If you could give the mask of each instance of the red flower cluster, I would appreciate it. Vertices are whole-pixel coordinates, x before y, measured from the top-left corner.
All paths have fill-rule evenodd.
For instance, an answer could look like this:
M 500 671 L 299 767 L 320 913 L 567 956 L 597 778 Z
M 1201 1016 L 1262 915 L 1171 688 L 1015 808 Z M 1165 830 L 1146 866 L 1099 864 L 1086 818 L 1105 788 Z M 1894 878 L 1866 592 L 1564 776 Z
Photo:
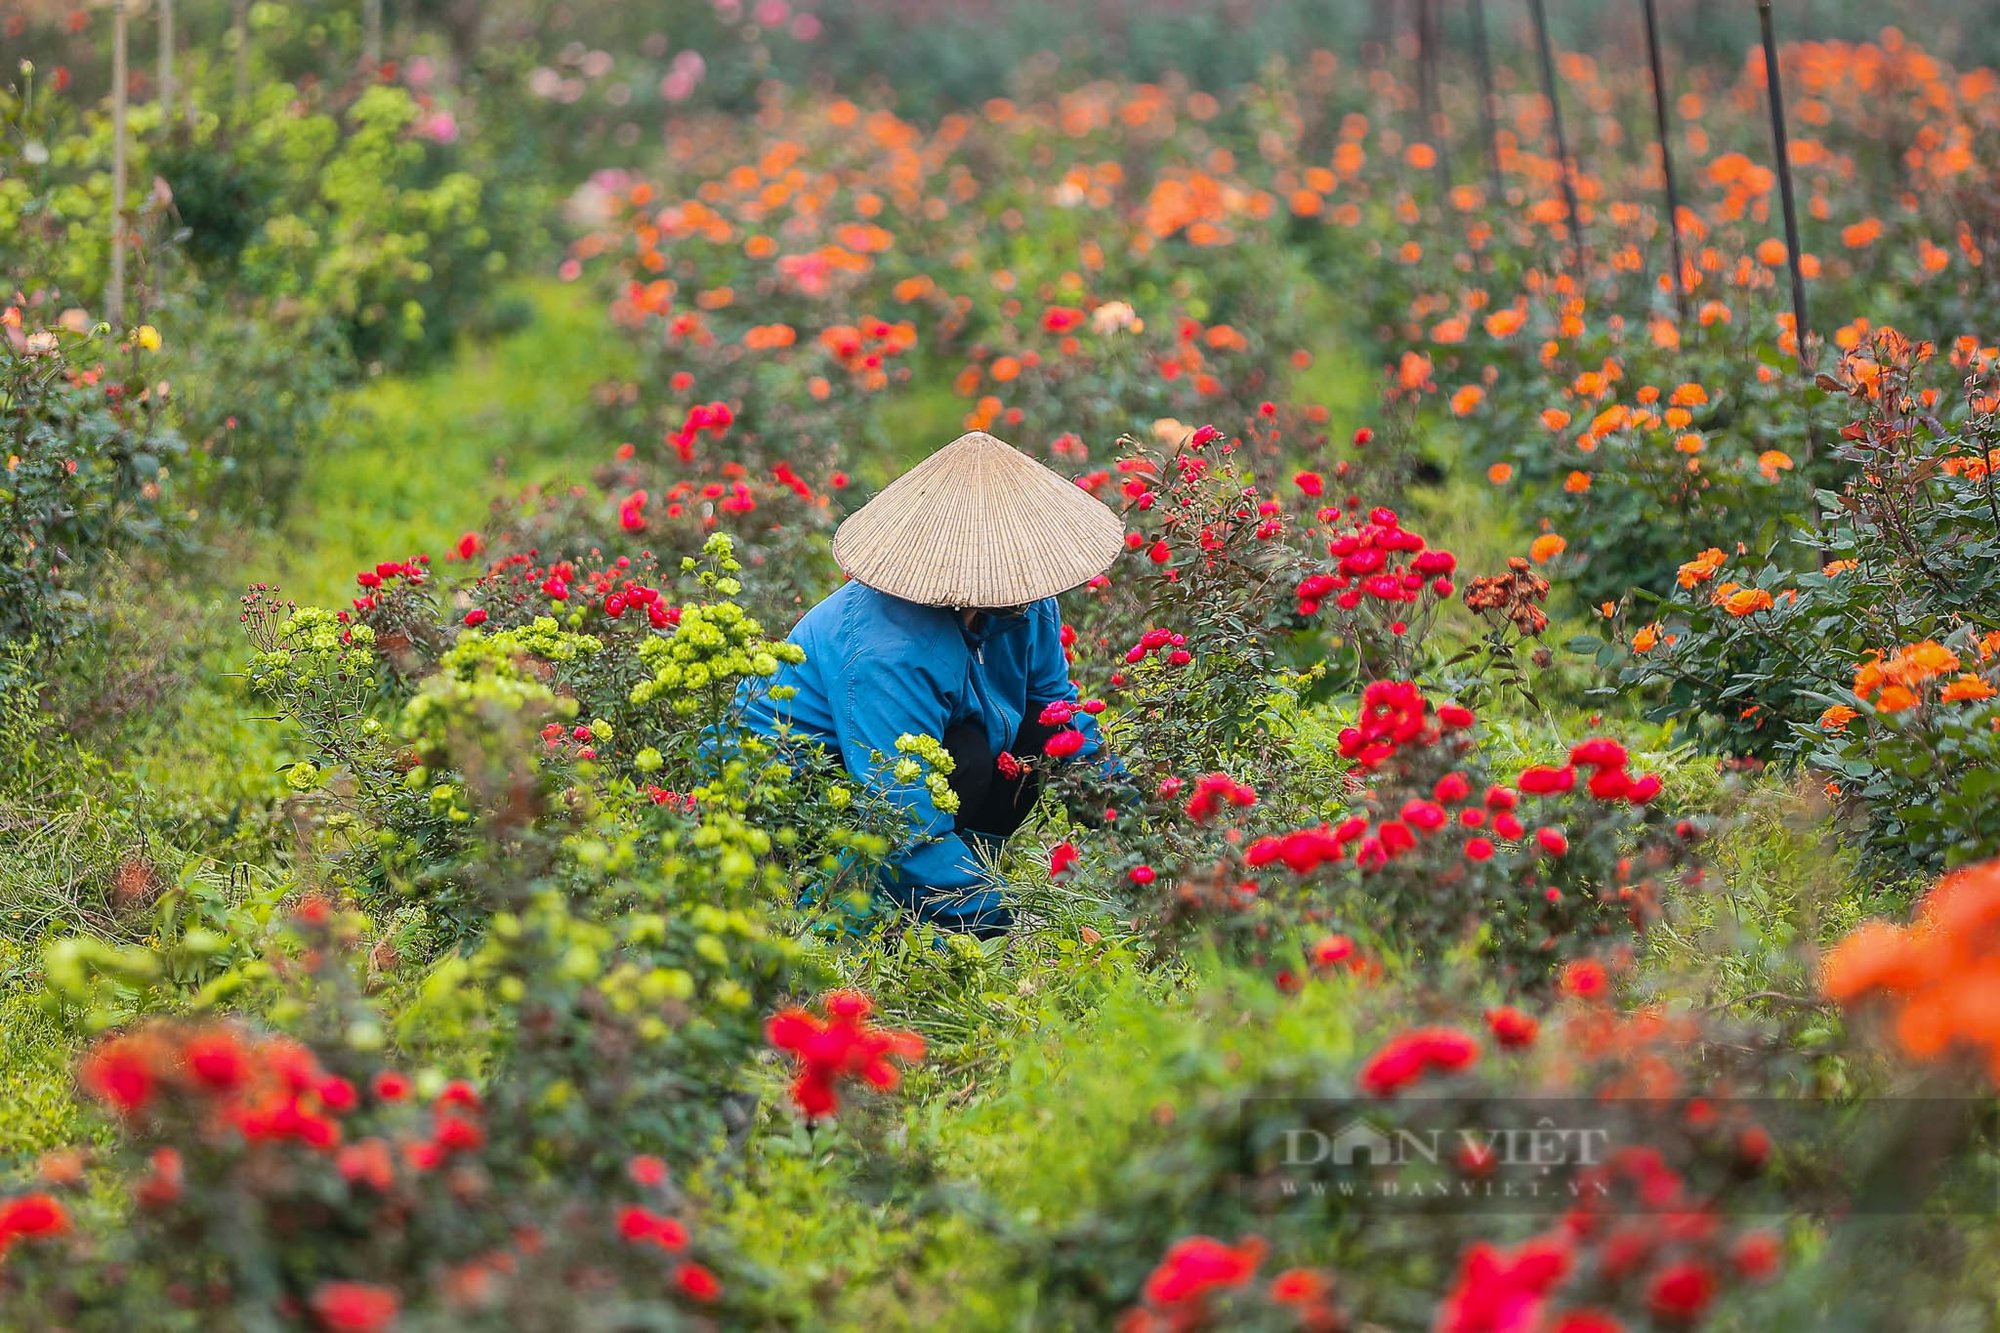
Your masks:
M 1245 859 L 1250 867 L 1260 869 L 1279 862 L 1296 875 L 1306 875 L 1320 867 L 1344 859 L 1346 845 L 1364 835 L 1368 827 L 1366 819 L 1355 817 L 1344 821 L 1337 828 L 1327 825 L 1259 838 L 1246 850 Z
M 864 390 L 873 391 L 888 386 L 888 362 L 917 346 L 917 332 L 910 321 L 890 322 L 876 316 L 865 316 L 852 325 L 836 325 L 823 330 L 817 341 Z
M 1571 1259 L 1566 1247 L 1536 1237 L 1508 1250 L 1483 1241 L 1474 1243 L 1461 1259 L 1458 1281 L 1439 1307 L 1433 1326 L 1436 1333 L 1505 1333 L 1547 1327 L 1541 1320 L 1548 1294 L 1570 1274 Z M 1582 1333 L 1582 1327 L 1571 1326 L 1567 1333 Z
M 1574 790 L 1581 769 L 1588 770 L 1585 785 L 1591 796 L 1604 801 L 1624 800 L 1639 806 L 1650 802 L 1661 790 L 1661 779 L 1655 774 L 1633 775 L 1626 770 L 1630 758 L 1622 745 L 1607 738 L 1592 738 L 1572 748 L 1568 764 L 1561 768 L 1531 767 L 1522 772 L 1517 784 L 1523 792 L 1534 794 L 1554 794 Z
M 1052 734 L 1044 743 L 1044 753 L 1052 759 L 1062 759 L 1074 756 L 1084 748 L 1086 739 L 1080 731 L 1072 728 L 1065 728 Z
M 1106 706 L 1103 700 L 1094 698 L 1075 702 L 1060 699 L 1046 704 L 1037 715 L 1039 723 L 1046 726 L 1065 726 L 1079 713 L 1094 716 L 1103 712 Z
M 657 1213 L 639 1205 L 628 1205 L 618 1211 L 616 1221 L 620 1237 L 627 1242 L 652 1245 L 671 1253 L 679 1253 L 685 1249 L 689 1240 L 689 1235 L 684 1225 L 672 1217 Z
M 653 1247 L 668 1255 L 682 1255 L 691 1243 L 687 1227 L 673 1216 L 639 1204 L 620 1206 L 613 1211 L 614 1228 L 620 1240 L 632 1246 Z M 682 1259 L 674 1270 L 674 1282 L 682 1293 L 698 1304 L 711 1304 L 722 1296 L 722 1284 L 712 1271 L 699 1263 Z M 641 1155 L 627 1162 L 626 1174 L 637 1186 L 654 1191 L 665 1185 L 669 1174 L 665 1163 L 657 1157 Z
M 306 1046 L 287 1038 L 255 1035 L 229 1024 L 201 1028 L 159 1022 L 102 1040 L 84 1057 L 78 1075 L 83 1088 L 127 1121 L 140 1120 L 167 1098 L 186 1104 L 215 1124 L 231 1126 L 252 1142 L 293 1140 L 321 1150 L 335 1146 L 341 1138 L 337 1119 L 358 1105 L 357 1089 L 344 1079 L 326 1073 Z
M 393 1156 L 384 1142 L 368 1138 L 343 1149 L 343 1120 L 361 1105 L 361 1093 L 349 1080 L 327 1073 L 309 1049 L 290 1038 L 255 1034 L 231 1024 L 200 1026 L 161 1022 L 107 1038 L 86 1054 L 77 1075 L 83 1088 L 127 1122 L 137 1124 L 158 1116 L 187 1115 L 210 1131 L 229 1129 L 250 1146 L 295 1143 L 317 1152 L 336 1153 L 341 1174 L 385 1190 L 393 1178 Z M 414 1170 L 429 1171 L 445 1165 L 453 1156 L 485 1145 L 478 1094 L 467 1083 L 454 1082 L 435 1099 L 430 1135 L 402 1144 L 402 1161 Z M 178 1198 L 179 1157 L 169 1148 L 142 1186 L 147 1202 L 157 1206 Z M 370 1092 L 380 1102 L 398 1101 L 407 1094 L 407 1079 L 386 1070 L 372 1082 Z
M 398 580 L 403 580 L 412 586 L 424 584 L 428 576 L 429 556 L 420 554 L 406 561 L 385 561 L 356 575 L 356 583 L 366 591 L 351 604 L 356 612 L 365 612 L 375 609 L 379 603 L 379 591 Z
M 1174 1243 L 1142 1288 L 1143 1304 L 1128 1311 L 1116 1325 L 1118 1333 L 1192 1333 L 1196 1330 L 1234 1326 L 1212 1307 L 1215 1299 L 1236 1294 L 1249 1295 L 1267 1249 L 1260 1237 L 1245 1237 L 1233 1246 L 1207 1236 L 1192 1236 Z M 1296 1269 L 1279 1274 L 1254 1294 L 1286 1312 L 1294 1326 L 1309 1333 L 1328 1333 L 1346 1327 L 1346 1314 L 1333 1302 L 1334 1278 L 1318 1270 Z
M 667 436 L 667 442 L 674 447 L 683 463 L 692 463 L 695 444 L 700 433 L 706 431 L 712 436 L 721 436 L 734 421 L 733 411 L 727 403 L 719 401 L 691 406 L 681 426 Z
M 420 555 L 409 561 L 387 561 L 379 563 L 371 570 L 365 570 L 356 575 L 356 584 L 367 589 L 375 589 L 394 579 L 403 578 L 415 583 L 422 583 L 427 576 L 428 556 Z
M 684 480 L 676 482 L 663 493 L 664 515 L 668 520 L 680 520 L 692 513 L 699 514 L 701 528 L 706 530 L 718 527 L 718 513 L 741 516 L 758 510 L 758 501 L 742 463 L 729 462 L 722 466 L 723 479 L 703 482 Z M 794 477 L 787 487 L 795 490 L 805 484 Z
M 665 807 L 670 810 L 688 813 L 694 812 L 698 805 L 698 797 L 691 793 L 683 794 L 649 783 L 643 790 L 653 805 Z
M 590 743 L 594 734 L 588 725 L 575 725 L 567 729 L 561 722 L 551 722 L 540 729 L 539 734 L 545 745 L 561 757 L 585 761 L 594 760 L 597 756 L 596 747 Z
M 1440 706 L 1433 722 L 1427 700 L 1414 682 L 1374 681 L 1365 686 L 1356 725 L 1342 730 L 1338 739 L 1339 753 L 1365 771 L 1374 771 L 1405 746 L 1436 744 L 1444 731 L 1468 729 L 1475 720 L 1470 710 L 1454 705 Z
M 1477 831 L 1488 827 L 1504 839 L 1522 838 L 1526 829 L 1512 813 L 1518 798 L 1512 790 L 1495 785 L 1475 802 L 1469 778 L 1455 771 L 1435 782 L 1431 799 L 1406 800 L 1393 819 L 1374 825 L 1358 815 L 1339 824 L 1258 839 L 1245 855 L 1252 868 L 1282 863 L 1296 874 L 1306 874 L 1324 864 L 1343 860 L 1348 844 L 1356 845 L 1356 865 L 1374 871 L 1419 845 L 1420 835 L 1436 834 L 1455 824 L 1470 833 L 1463 845 L 1464 855 L 1475 861 L 1489 860 L 1497 850 L 1492 840 Z M 1341 732 L 1339 750 L 1365 772 L 1375 771 L 1408 746 L 1428 747 L 1439 743 L 1447 733 L 1467 729 L 1476 721 L 1471 711 L 1453 704 L 1439 707 L 1434 718 L 1420 690 L 1410 682 L 1374 682 L 1365 688 L 1358 724 Z
M 1342 610 L 1354 610 L 1366 598 L 1386 604 L 1414 604 L 1428 592 L 1433 598 L 1448 598 L 1455 589 L 1450 578 L 1458 562 L 1450 552 L 1427 548 L 1425 538 L 1402 527 L 1396 512 L 1380 506 L 1369 513 L 1368 521 L 1355 531 L 1342 533 L 1330 540 L 1327 551 L 1336 559 L 1335 572 L 1311 574 L 1297 586 L 1298 608 L 1301 615 L 1314 615 L 1329 595 Z M 1299 484 L 1311 494 L 1318 494 L 1317 487 L 1307 486 L 1303 473 Z M 1332 516 L 1336 511 L 1326 510 L 1322 516 Z
M 811 485 L 798 475 L 789 462 L 781 461 L 772 466 L 772 479 L 786 487 L 802 499 L 810 501 L 815 499 L 816 495 Z
M 1428 1027 L 1411 1030 L 1391 1040 L 1364 1064 L 1358 1076 L 1359 1085 L 1369 1096 L 1388 1097 L 1431 1073 L 1460 1071 L 1477 1062 L 1479 1051 L 1477 1042 L 1466 1033 L 1450 1027 Z
M 1629 1325 L 1602 1304 L 1564 1309 L 1557 1302 L 1561 1288 L 1573 1279 L 1588 1285 L 1599 1302 L 1643 1306 L 1647 1318 L 1672 1327 L 1692 1326 L 1706 1316 L 1727 1280 L 1764 1281 L 1775 1275 L 1782 1263 L 1782 1243 L 1767 1231 L 1726 1234 L 1717 1215 L 1688 1194 L 1684 1180 L 1654 1148 L 1627 1148 L 1579 1181 L 1583 1203 L 1568 1212 L 1552 1229 L 1508 1249 L 1477 1241 L 1462 1256 L 1456 1283 L 1441 1304 L 1433 1327 L 1439 1333 L 1513 1333 L 1517 1330 L 1559 1330 L 1563 1333 L 1616 1333 Z
M 1158 1305 L 1179 1305 L 1194 1301 L 1215 1290 L 1247 1284 L 1264 1258 L 1266 1246 L 1259 1237 L 1247 1237 L 1233 1247 L 1206 1236 L 1195 1236 L 1176 1242 L 1144 1284 L 1144 1295 L 1148 1302 Z
M 1532 1045 L 1538 1036 L 1540 1025 L 1536 1018 L 1515 1007 L 1505 1005 L 1488 1009 L 1484 1016 L 1488 1027 L 1497 1043 L 1504 1048 L 1519 1048 Z
M 1127 650 L 1124 659 L 1128 665 L 1137 665 L 1148 656 L 1165 649 L 1167 664 L 1175 666 L 1183 665 L 1191 660 L 1191 655 L 1186 649 L 1186 637 L 1167 629 L 1158 627 L 1145 631 L 1137 643 Z
M 395 1326 L 401 1310 L 400 1296 L 393 1288 L 354 1281 L 328 1281 L 320 1284 L 313 1292 L 309 1304 L 318 1326 L 327 1333 L 384 1333 Z
M 1315 970 L 1323 972 L 1338 968 L 1362 977 L 1379 978 L 1383 971 L 1380 963 L 1363 955 L 1355 941 L 1349 935 L 1334 933 L 1321 937 L 1306 949 L 1307 960 Z
M 882 1091 L 895 1088 L 901 1073 L 891 1059 L 912 1063 L 924 1058 L 924 1039 L 917 1033 L 872 1027 L 867 1021 L 874 1008 L 869 998 L 855 991 L 834 991 L 823 997 L 824 1019 L 798 1008 L 784 1010 L 767 1021 L 766 1034 L 770 1045 L 794 1056 L 796 1075 L 791 1091 L 797 1107 L 810 1118 L 821 1118 L 838 1110 L 840 1086 L 856 1078 Z
M 0 1202 L 0 1260 L 16 1241 L 50 1239 L 66 1234 L 70 1228 L 70 1218 L 60 1202 L 46 1194 L 35 1193 Z
M 1041 322 L 1044 330 L 1051 333 L 1061 334 L 1070 332 L 1084 321 L 1086 317 L 1084 310 L 1073 307 L 1051 306 L 1044 311 Z
M 1413 682 L 1377 681 L 1366 686 L 1356 724 L 1340 732 L 1339 753 L 1356 763 L 1356 777 L 1367 781 L 1366 809 L 1339 822 L 1258 837 L 1246 850 L 1245 861 L 1253 870 L 1280 865 L 1299 877 L 1347 860 L 1365 874 L 1379 871 L 1411 854 L 1439 846 L 1475 865 L 1498 861 L 1505 871 L 1528 870 L 1527 862 L 1543 857 L 1558 860 L 1570 855 L 1571 841 L 1560 827 L 1531 828 L 1518 813 L 1522 794 L 1559 795 L 1576 789 L 1580 770 L 1589 774 L 1584 784 L 1600 799 L 1623 805 L 1647 805 L 1661 789 L 1657 776 L 1629 774 L 1625 748 L 1603 737 L 1577 745 L 1566 768 L 1530 768 L 1521 775 L 1519 790 L 1500 783 L 1477 788 L 1471 774 L 1454 768 L 1437 775 L 1440 765 L 1460 758 L 1471 744 L 1463 734 L 1477 722 L 1472 711 L 1450 703 L 1433 708 Z M 1634 886 L 1633 875 L 1666 854 L 1655 848 L 1652 861 L 1630 856 L 1617 860 L 1612 885 L 1589 890 L 1626 903 L 1636 925 L 1650 909 L 1655 889 L 1650 878 Z M 1700 835 L 1694 824 L 1684 821 L 1675 830 L 1676 837 L 1689 842 Z M 1551 885 L 1542 894 L 1552 905 L 1564 901 L 1564 890 Z M 1438 871 L 1450 877 L 1454 872 L 1446 864 Z
M 657 583 L 660 578 L 656 558 L 647 552 L 637 558 L 621 555 L 601 564 L 563 560 L 544 567 L 538 564 L 532 551 L 511 555 L 497 562 L 474 586 L 473 597 L 482 604 L 466 614 L 465 622 L 470 628 L 486 623 L 491 611 L 515 602 L 524 615 L 544 613 L 540 598 L 567 603 L 573 596 L 585 597 L 598 606 L 609 620 L 622 620 L 629 612 L 657 630 L 678 624 L 679 607 L 667 601 Z
M 1226 773 L 1214 772 L 1197 779 L 1194 792 L 1186 804 L 1185 811 L 1188 818 L 1198 823 L 1208 823 L 1223 810 L 1230 807 L 1245 809 L 1256 805 L 1257 792 L 1247 785 L 1238 782 Z

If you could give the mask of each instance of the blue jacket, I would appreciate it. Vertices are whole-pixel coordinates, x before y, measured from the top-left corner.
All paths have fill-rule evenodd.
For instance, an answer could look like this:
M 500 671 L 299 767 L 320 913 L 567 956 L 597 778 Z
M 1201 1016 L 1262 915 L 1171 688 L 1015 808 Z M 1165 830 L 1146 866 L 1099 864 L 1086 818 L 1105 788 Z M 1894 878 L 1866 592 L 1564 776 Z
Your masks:
M 879 785 L 871 751 L 895 761 L 898 736 L 912 734 L 941 738 L 949 727 L 968 720 L 980 720 L 995 755 L 1012 747 L 1024 717 L 1035 717 L 1047 703 L 1078 698 L 1060 642 L 1061 620 L 1054 597 L 1034 603 L 1016 617 L 987 617 L 975 634 L 952 609 L 915 604 L 851 580 L 808 612 L 788 637 L 807 654 L 803 664 L 785 667 L 767 684 L 797 688 L 790 700 L 773 701 L 763 689 L 746 694 L 745 722 L 758 733 L 811 738 L 833 750 L 857 779 Z M 904 785 L 895 797 L 908 808 L 914 837 L 881 872 L 885 894 L 925 918 L 948 922 L 992 913 L 999 898 L 977 851 L 993 859 L 993 840 L 973 835 L 988 846 L 975 850 L 920 786 Z M 1093 719 L 1080 712 L 1071 723 L 1086 735 L 1085 754 L 1097 749 Z

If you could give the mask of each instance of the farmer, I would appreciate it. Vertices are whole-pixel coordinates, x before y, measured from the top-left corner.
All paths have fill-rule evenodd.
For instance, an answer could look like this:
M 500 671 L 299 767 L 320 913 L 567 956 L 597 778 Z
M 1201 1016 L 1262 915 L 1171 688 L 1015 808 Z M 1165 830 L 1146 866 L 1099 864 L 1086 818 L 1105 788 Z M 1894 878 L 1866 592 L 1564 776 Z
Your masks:
M 1038 720 L 1047 704 L 1078 698 L 1066 664 L 1056 596 L 1105 571 L 1123 546 L 1123 524 L 1110 507 L 992 435 L 975 432 L 962 436 L 893 482 L 841 524 L 833 539 L 833 557 L 851 580 L 804 615 L 789 637 L 806 654 L 803 664 L 783 667 L 769 685 L 795 687 L 796 695 L 778 702 L 762 692 L 747 697 L 746 723 L 760 734 L 817 740 L 858 778 L 890 791 L 910 812 L 916 836 L 881 872 L 882 893 L 926 921 L 986 938 L 1005 933 L 1012 921 L 989 872 L 1003 841 L 1025 821 L 1040 794 L 1041 766 L 1017 767 L 1013 756 L 1038 757 L 1057 727 Z M 881 782 L 874 754 L 895 763 L 897 739 L 906 734 L 940 739 L 956 763 L 948 780 L 960 803 L 955 816 L 940 811 L 922 785 Z M 1089 716 L 1080 712 L 1067 724 L 1084 732 L 1083 754 L 1095 753 L 1098 738 Z

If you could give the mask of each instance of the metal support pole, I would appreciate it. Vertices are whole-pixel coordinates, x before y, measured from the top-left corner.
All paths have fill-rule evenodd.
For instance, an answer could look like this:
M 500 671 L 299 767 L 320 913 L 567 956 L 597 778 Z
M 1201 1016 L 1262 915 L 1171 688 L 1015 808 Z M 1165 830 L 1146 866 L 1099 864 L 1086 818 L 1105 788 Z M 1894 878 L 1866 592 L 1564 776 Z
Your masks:
M 1678 225 L 1680 208 L 1677 180 L 1671 144 L 1671 123 L 1655 0 L 1642 0 L 1654 97 L 1657 130 L 1664 178 L 1672 268 L 1672 283 L 1678 315 L 1682 324 L 1686 324 L 1688 317 L 1685 264 Z
M 125 310 L 127 226 L 125 211 L 128 166 L 127 155 L 128 85 L 128 0 L 114 0 L 114 11 L 112 112 L 114 133 L 111 234 L 111 268 L 106 300 L 106 318 L 115 331 L 122 328 Z
M 1808 340 L 1810 326 L 1802 266 L 1802 257 L 1793 175 L 1791 167 L 1779 62 L 1770 0 L 1757 0 L 1767 79 L 1769 104 L 1787 245 L 1797 354 L 1801 370 L 1809 375 L 1813 369 Z M 1810 464 L 1819 452 L 1818 425 L 1807 412 L 1807 456 L 1804 462 Z
M 1480 98 L 1482 129 L 1489 172 L 1491 199 L 1496 203 L 1505 201 L 1498 140 L 1498 118 L 1484 0 L 1470 0 L 1473 51 Z
M 1549 103 L 1553 138 L 1559 161 L 1559 172 L 1573 261 L 1581 268 L 1582 230 L 1569 150 L 1562 116 L 1552 47 L 1543 0 L 1528 0 L 1536 35 L 1540 70 L 1544 93 Z
M 1418 45 L 1418 84 L 1424 139 L 1433 148 L 1440 191 L 1448 191 L 1451 183 L 1448 149 L 1448 129 L 1442 108 L 1439 72 L 1442 45 L 1439 0 L 1417 0 L 1415 22 Z
M 158 0 L 159 8 L 158 49 L 158 97 L 161 108 L 163 125 L 172 120 L 175 95 L 175 55 L 174 0 Z
M 1810 371 L 1807 337 L 1809 330 L 1807 300 L 1804 283 L 1795 191 L 1791 166 L 1779 61 L 1774 33 L 1771 0 L 1757 0 L 1767 78 L 1769 106 L 1787 245 L 1796 336 L 1801 367 Z

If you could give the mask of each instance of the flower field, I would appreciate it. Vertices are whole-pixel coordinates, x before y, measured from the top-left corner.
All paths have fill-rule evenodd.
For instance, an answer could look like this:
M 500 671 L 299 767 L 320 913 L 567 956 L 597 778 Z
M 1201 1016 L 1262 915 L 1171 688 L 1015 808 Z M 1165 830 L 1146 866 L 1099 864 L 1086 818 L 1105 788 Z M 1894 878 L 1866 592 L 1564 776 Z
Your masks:
M 1456 1333 L 1996 1327 L 2000 1320 L 2000 52 L 1977 4 L 1916 4 L 1895 29 L 1856 3 L 1626 5 L 675 0 L 662 6 L 29 1 L 0 27 L 0 1222 L 0 1329 L 106 1329 L 1409 1329 Z M 1006 439 L 1116 511 L 1124 550 L 1059 605 L 1072 698 L 1035 708 L 1047 743 L 996 763 L 1040 780 L 1040 806 L 984 870 L 1012 917 L 991 939 L 920 921 L 877 888 L 925 809 L 957 809 L 945 738 L 909 733 L 861 761 L 769 741 L 745 717 L 806 654 L 791 627 L 840 585 L 833 530 L 908 467 L 968 430 Z

